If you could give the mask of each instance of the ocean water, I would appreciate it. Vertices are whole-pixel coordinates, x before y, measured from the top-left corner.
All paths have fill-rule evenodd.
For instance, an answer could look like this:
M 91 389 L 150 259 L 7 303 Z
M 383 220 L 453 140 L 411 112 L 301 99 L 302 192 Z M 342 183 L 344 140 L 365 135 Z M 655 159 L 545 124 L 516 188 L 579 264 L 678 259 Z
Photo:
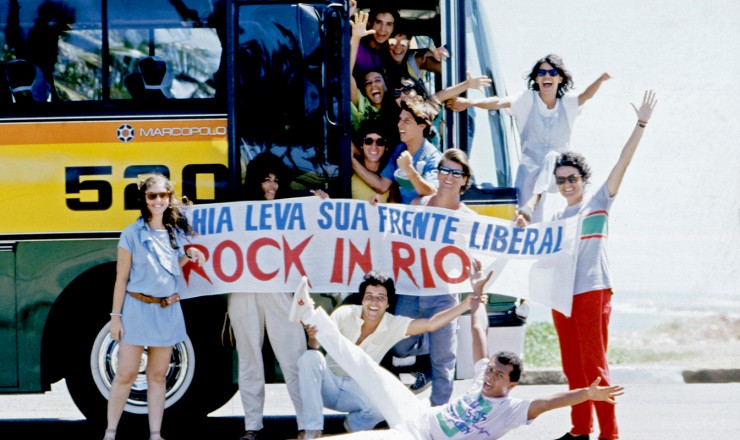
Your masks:
M 667 319 L 688 319 L 719 314 L 740 317 L 740 94 L 739 90 L 740 2 L 711 0 L 703 2 L 684 0 L 570 0 L 563 2 L 532 0 L 525 2 L 489 0 L 483 17 L 496 39 L 493 48 L 502 64 L 508 93 L 516 93 L 527 86 L 523 78 L 537 59 L 551 52 L 562 56 L 575 81 L 574 94 L 583 90 L 604 71 L 614 78 L 604 83 L 594 98 L 584 106 L 571 138 L 571 148 L 584 154 L 590 160 L 595 186 L 604 182 L 637 120 L 630 103 L 639 105 L 644 89 L 656 90 L 659 102 L 610 212 L 609 253 L 615 292 L 612 326 L 613 330 L 645 328 Z M 533 304 L 530 320 L 550 320 L 548 309 Z M 558 208 L 552 202 L 547 209 Z

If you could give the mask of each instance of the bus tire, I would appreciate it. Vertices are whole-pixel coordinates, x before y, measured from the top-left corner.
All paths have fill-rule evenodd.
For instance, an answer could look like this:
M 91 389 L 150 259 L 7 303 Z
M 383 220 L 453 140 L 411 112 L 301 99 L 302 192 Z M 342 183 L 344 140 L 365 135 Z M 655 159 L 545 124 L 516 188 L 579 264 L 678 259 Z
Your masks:
M 221 339 L 222 322 L 226 308 L 225 298 L 215 296 L 184 300 L 181 304 L 185 315 L 189 338 L 173 347 L 172 363 L 167 373 L 166 416 L 186 417 L 190 420 L 201 418 L 224 405 L 236 392 L 232 371 L 233 357 L 231 348 L 222 344 Z M 106 419 L 107 400 L 116 368 L 118 344 L 109 337 L 109 320 L 91 325 L 76 325 L 76 336 L 70 336 L 79 349 L 73 350 L 66 374 L 67 387 L 76 405 L 90 422 L 103 424 Z M 142 357 L 141 368 L 124 410 L 124 418 L 137 423 L 146 423 L 146 350 Z

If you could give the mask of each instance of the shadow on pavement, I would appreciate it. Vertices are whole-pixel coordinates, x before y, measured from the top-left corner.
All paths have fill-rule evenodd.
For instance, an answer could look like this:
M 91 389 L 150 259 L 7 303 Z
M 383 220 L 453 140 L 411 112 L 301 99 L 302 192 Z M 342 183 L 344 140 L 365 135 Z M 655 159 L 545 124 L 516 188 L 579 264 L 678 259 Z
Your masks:
M 0 439 L 6 440 L 21 439 L 29 440 L 59 438 L 72 438 L 78 440 L 101 440 L 104 433 L 104 427 L 81 420 L 37 419 L 21 419 L 17 420 L 0 420 Z M 239 417 L 210 417 L 204 420 L 187 422 L 176 422 L 166 417 L 162 434 L 165 439 L 172 440 L 184 439 L 237 440 L 243 435 L 243 419 Z M 265 427 L 259 438 L 266 440 L 294 439 L 298 433 L 294 416 L 272 416 L 264 419 Z M 117 440 L 140 440 L 148 438 L 148 426 L 123 422 L 118 431 Z M 325 418 L 325 433 L 330 434 L 343 433 L 343 416 L 328 414 Z

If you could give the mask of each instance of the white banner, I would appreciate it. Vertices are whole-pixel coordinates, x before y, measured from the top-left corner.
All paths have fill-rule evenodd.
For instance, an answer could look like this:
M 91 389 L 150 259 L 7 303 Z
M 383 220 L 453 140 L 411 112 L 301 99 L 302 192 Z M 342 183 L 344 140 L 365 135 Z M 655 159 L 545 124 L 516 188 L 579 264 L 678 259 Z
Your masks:
M 495 271 L 486 291 L 537 301 L 570 315 L 578 239 L 578 225 L 575 219 L 540 224 L 516 229 L 511 221 L 431 207 L 385 204 L 372 206 L 366 201 L 304 197 L 274 201 L 240 202 L 192 206 L 188 210 L 188 217 L 197 234 L 190 244 L 205 252 L 206 261 L 201 269 L 189 262 L 184 268 L 186 288 L 179 293 L 184 297 L 237 292 L 276 292 L 293 291 L 304 274 L 309 278 L 312 292 L 356 292 L 365 272 L 376 270 L 384 272 L 395 280 L 398 293 L 416 295 L 470 292 L 471 288 L 466 269 L 471 257 L 481 260 L 484 266 Z

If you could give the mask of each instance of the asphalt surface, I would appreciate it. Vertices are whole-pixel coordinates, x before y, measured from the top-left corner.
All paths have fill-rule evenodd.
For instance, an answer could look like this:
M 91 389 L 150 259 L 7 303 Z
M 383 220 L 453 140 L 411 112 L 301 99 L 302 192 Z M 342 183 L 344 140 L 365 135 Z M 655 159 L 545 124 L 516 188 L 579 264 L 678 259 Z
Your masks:
M 660 439 L 683 440 L 699 438 L 740 438 L 740 383 L 686 383 L 682 370 L 620 368 L 613 371 L 615 382 L 626 386 L 626 394 L 618 400 L 618 414 L 622 439 Z M 75 407 L 67 392 L 64 381 L 54 385 L 51 392 L 34 395 L 0 395 L 0 439 L 40 439 L 57 438 L 102 439 L 102 430 L 89 424 Z M 200 421 L 168 419 L 165 413 L 163 435 L 170 440 L 199 438 L 237 440 L 243 433 L 241 401 L 236 397 L 205 420 Z M 261 439 L 276 440 L 296 437 L 296 427 L 292 408 L 284 385 L 268 385 L 267 392 L 265 427 Z M 569 410 L 561 409 L 543 414 L 529 426 L 522 427 L 506 435 L 505 439 L 552 439 L 560 437 L 569 427 Z M 513 396 L 532 399 L 566 390 L 566 385 L 520 385 L 512 392 Z M 119 431 L 119 439 L 146 439 L 148 434 L 144 428 L 127 427 L 124 423 Z M 341 433 L 342 416 L 327 410 L 325 430 L 329 433 Z M 456 382 L 455 393 L 463 393 L 470 381 L 464 380 Z M 725 371 L 714 376 L 703 376 L 712 379 L 732 377 Z M 418 396 L 425 399 L 430 394 L 428 390 Z

